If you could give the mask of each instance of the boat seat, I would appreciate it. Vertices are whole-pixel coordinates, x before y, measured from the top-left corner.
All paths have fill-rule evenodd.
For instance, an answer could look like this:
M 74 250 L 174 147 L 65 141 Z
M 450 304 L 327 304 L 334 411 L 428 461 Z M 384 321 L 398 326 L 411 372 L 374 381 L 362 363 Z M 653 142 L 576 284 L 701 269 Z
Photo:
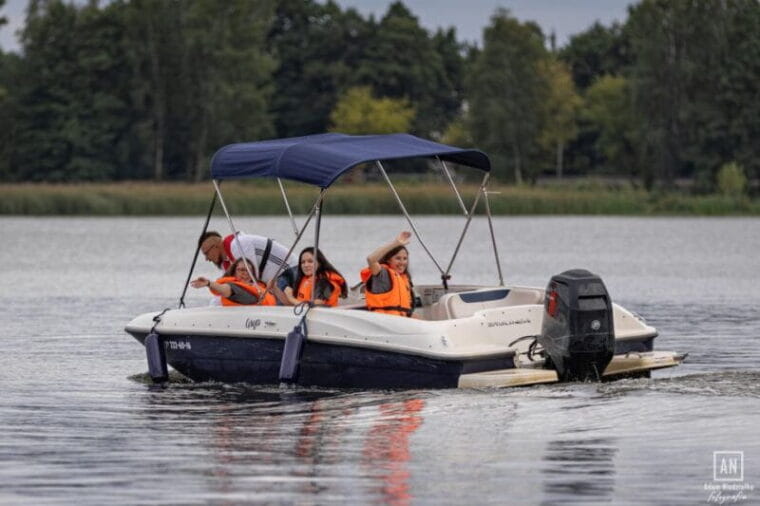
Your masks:
M 532 304 L 539 304 L 543 302 L 543 292 L 537 289 L 523 288 L 492 288 L 474 291 L 444 294 L 439 300 L 433 314 L 435 319 L 453 319 L 469 317 L 479 311 L 499 307 Z
M 520 287 L 516 287 L 511 289 L 506 305 L 512 306 L 534 304 L 544 304 L 544 290 L 532 288 Z

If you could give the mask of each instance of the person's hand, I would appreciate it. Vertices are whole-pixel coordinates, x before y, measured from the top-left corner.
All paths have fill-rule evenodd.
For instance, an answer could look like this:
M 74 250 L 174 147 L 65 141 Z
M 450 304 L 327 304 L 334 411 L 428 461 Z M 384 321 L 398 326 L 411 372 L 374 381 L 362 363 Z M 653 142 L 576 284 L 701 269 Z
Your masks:
M 397 236 L 396 241 L 399 245 L 406 246 L 410 241 L 411 236 L 412 236 L 411 232 L 407 231 L 403 231 Z
M 198 277 L 198 278 L 192 281 L 191 282 L 191 286 L 194 288 L 201 288 L 208 287 L 210 284 L 210 280 L 204 277 Z

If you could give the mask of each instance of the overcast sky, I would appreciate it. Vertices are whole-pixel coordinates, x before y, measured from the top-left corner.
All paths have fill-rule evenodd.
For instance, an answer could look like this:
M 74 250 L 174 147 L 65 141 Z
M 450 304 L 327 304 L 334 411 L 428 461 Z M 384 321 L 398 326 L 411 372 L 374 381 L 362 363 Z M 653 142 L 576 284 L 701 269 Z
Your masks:
M 622 21 L 626 18 L 627 6 L 634 0 L 404 0 L 404 4 L 419 18 L 421 24 L 431 31 L 439 27 L 455 26 L 459 40 L 481 43 L 483 29 L 496 9 L 502 7 L 509 9 L 515 17 L 523 21 L 536 21 L 547 35 L 553 31 L 557 34 L 557 43 L 561 46 L 566 43 L 570 35 L 581 32 L 597 20 L 608 26 L 615 20 Z M 7 0 L 6 4 L 0 11 L 0 16 L 8 17 L 8 24 L 0 28 L 0 46 L 4 51 L 18 50 L 18 43 L 15 33 L 23 22 L 27 0 Z M 393 0 L 335 0 L 343 7 L 354 7 L 365 15 L 373 14 L 379 19 Z

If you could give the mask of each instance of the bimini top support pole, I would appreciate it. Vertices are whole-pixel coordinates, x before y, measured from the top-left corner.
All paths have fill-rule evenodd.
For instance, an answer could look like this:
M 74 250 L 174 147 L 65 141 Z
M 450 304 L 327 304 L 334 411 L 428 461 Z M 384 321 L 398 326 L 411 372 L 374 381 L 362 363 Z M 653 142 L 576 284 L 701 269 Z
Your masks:
M 317 211 L 317 209 L 321 204 L 323 197 L 327 190 L 326 189 L 322 189 L 317 199 L 311 209 L 302 227 L 298 232 L 295 240 L 285 256 L 286 259 L 290 257 L 307 228 L 312 218 Z M 283 262 L 278 268 L 272 279 L 276 280 L 283 271 L 285 265 Z M 269 287 L 268 285 L 262 298 L 269 292 Z
M 320 236 L 321 218 L 321 205 L 326 189 L 321 189 L 319 197 L 315 205 L 314 213 L 316 217 L 315 226 L 315 235 L 313 256 L 314 266 L 311 283 L 310 305 L 314 304 L 317 282 L 317 267 L 318 249 Z
M 464 215 L 467 216 L 467 211 L 466 207 L 456 186 L 445 162 L 438 156 L 435 157 L 439 162 L 441 166 L 442 171 L 446 177 L 456 196 L 459 204 L 462 210 Z
M 220 190 L 217 180 L 212 180 L 215 189 L 221 205 L 230 227 L 230 231 L 239 250 L 243 253 L 243 248 L 239 241 L 238 232 L 233 223 Z M 260 280 L 251 270 L 249 263 L 254 261 L 254 259 L 246 259 L 249 261 L 242 262 L 251 279 L 258 281 Z
M 464 239 L 478 203 L 481 197 L 484 193 L 491 173 L 486 173 L 481 183 L 480 188 L 468 213 L 467 220 L 452 257 L 450 262 L 443 276 L 448 277 L 459 250 Z
M 494 230 L 492 220 L 492 216 L 490 207 L 489 196 L 489 192 L 483 187 L 483 193 L 484 201 L 487 217 L 495 258 L 498 274 L 500 286 L 504 286 L 504 282 L 502 270 L 500 262 Z
M 298 382 L 301 357 L 305 343 L 308 338 L 308 327 L 305 322 L 310 309 L 314 306 L 316 290 L 317 264 L 316 260 L 320 236 L 321 216 L 321 207 L 324 196 L 327 190 L 323 186 L 311 212 L 309 217 L 316 215 L 314 247 L 314 269 L 312 275 L 311 292 L 308 302 L 302 302 L 294 307 L 294 312 L 298 317 L 303 311 L 303 316 L 293 330 L 286 337 L 280 363 L 279 378 L 281 382 L 281 386 Z M 305 224 L 301 233 L 307 228 Z
M 295 221 L 286 193 L 284 187 L 280 178 L 276 178 L 281 192 L 286 209 L 289 215 L 294 232 L 295 235 L 298 236 L 298 228 Z
M 438 269 L 441 274 L 444 275 L 444 271 L 425 244 L 419 234 L 396 189 L 392 183 L 381 162 L 378 159 L 375 163 L 381 173 L 388 184 L 402 212 L 406 218 L 413 232 L 425 251 Z
M 183 308 L 185 306 L 184 300 L 191 277 L 197 262 L 198 254 L 201 248 L 200 242 L 197 246 L 185 284 L 179 301 L 178 308 Z M 214 192 L 205 223 L 201 235 L 202 236 L 206 233 L 215 205 L 217 196 L 217 192 Z

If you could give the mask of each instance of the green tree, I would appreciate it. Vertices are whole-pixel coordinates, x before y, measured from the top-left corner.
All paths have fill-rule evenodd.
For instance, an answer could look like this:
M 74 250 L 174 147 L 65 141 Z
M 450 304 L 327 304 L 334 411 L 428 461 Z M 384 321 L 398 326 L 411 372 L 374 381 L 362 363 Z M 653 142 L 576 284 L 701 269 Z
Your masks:
M 636 169 L 636 150 L 635 125 L 630 92 L 628 81 L 623 77 L 619 77 L 607 75 L 598 79 L 586 92 L 584 114 L 587 120 L 600 132 L 596 142 L 596 148 L 603 155 L 610 170 L 621 173 L 634 174 Z
M 13 180 L 39 180 L 43 179 L 62 180 L 66 178 L 66 166 L 69 156 L 69 144 L 64 136 L 71 91 L 66 84 L 72 76 L 69 66 L 71 37 L 75 27 L 76 9 L 58 2 L 48 6 L 30 1 L 26 23 L 21 40 L 25 57 L 23 68 L 19 77 L 20 83 L 15 141 L 10 160 Z
M 10 161 L 18 129 L 18 109 L 16 99 L 18 92 L 18 78 L 21 61 L 19 55 L 12 53 L 5 54 L 0 51 L 0 116 L 3 126 L 0 130 L 0 180 L 16 179 L 12 174 Z
M 458 114 L 460 104 L 457 98 L 456 81 L 458 77 L 454 74 L 450 77 L 446 70 L 456 68 L 455 56 L 457 51 L 451 47 L 455 32 L 443 33 L 433 40 L 425 29 L 420 26 L 417 18 L 400 2 L 394 2 L 380 21 L 368 43 L 361 65 L 357 70 L 357 84 L 371 86 L 379 96 L 409 100 L 417 112 L 412 127 L 415 133 L 425 136 L 439 136 L 445 130 L 447 123 Z
M 278 59 L 278 66 L 274 72 L 275 91 L 272 97 L 271 110 L 274 117 L 277 134 L 282 137 L 297 136 L 324 132 L 328 128 L 330 114 L 342 92 L 357 82 L 356 70 L 360 65 L 367 43 L 373 32 L 372 24 L 363 19 L 355 10 L 350 9 L 344 12 L 331 0 L 324 4 L 309 0 L 284 0 L 278 3 L 267 39 L 268 51 Z
M 605 75 L 624 75 L 631 62 L 630 43 L 622 26 L 616 22 L 607 27 L 597 22 L 586 30 L 570 37 L 569 43 L 558 52 L 558 57 L 570 67 L 577 90 L 583 95 L 590 86 Z M 602 155 L 595 149 L 600 131 L 582 115 L 578 120 L 578 136 L 567 145 L 565 163 L 569 169 L 579 173 L 586 173 L 599 170 L 604 162 Z
M 432 39 L 434 47 L 442 59 L 447 86 L 439 89 L 435 101 L 436 106 L 441 112 L 441 123 L 436 125 L 435 135 L 438 135 L 459 116 L 465 96 L 465 80 L 467 64 L 465 54 L 471 49 L 468 44 L 459 42 L 456 37 L 456 31 L 453 27 L 446 29 L 438 29 Z
M 129 90 L 128 85 L 130 75 L 122 42 L 124 36 L 123 11 L 119 4 L 107 4 L 100 9 L 95 2 L 78 9 L 73 37 L 73 47 L 75 63 L 68 85 L 71 89 L 70 115 L 65 128 L 71 151 L 67 169 L 79 179 L 96 180 L 113 179 L 125 162 L 126 144 L 130 118 Z
M 387 98 L 374 98 L 369 87 L 350 88 L 339 100 L 331 116 L 332 126 L 331 131 L 360 135 L 369 134 L 403 133 L 408 131 L 415 114 L 415 110 L 406 100 Z
M 449 124 L 441 139 L 441 143 L 462 147 L 471 147 L 475 145 L 468 127 L 469 119 L 464 115 L 449 123 Z
M 121 44 L 122 26 L 119 20 L 119 5 L 110 5 L 102 11 L 93 4 L 80 8 L 55 0 L 30 2 L 26 25 L 22 34 L 23 62 L 19 71 L 19 86 L 16 104 L 15 132 L 9 162 L 15 178 L 53 181 L 111 179 L 117 171 L 127 123 L 128 104 L 124 101 L 127 78 Z
M 645 174 L 645 184 L 650 189 L 658 175 L 668 186 L 672 183 L 682 164 L 683 144 L 688 126 L 685 120 L 685 105 L 687 98 L 687 81 L 686 68 L 689 64 L 687 48 L 690 43 L 699 43 L 695 38 L 695 29 L 689 26 L 695 20 L 688 13 L 686 2 L 645 1 L 631 9 L 627 29 L 631 35 L 632 47 L 636 57 L 632 75 L 633 90 L 645 155 L 644 166 L 649 168 Z
M 177 86 L 178 77 L 182 76 L 182 27 L 185 22 L 185 14 L 179 3 L 159 0 L 133 0 L 126 5 L 125 21 L 127 29 L 126 39 L 127 55 L 130 68 L 131 100 L 134 105 L 133 140 L 129 155 L 134 175 L 140 177 L 148 176 L 160 181 L 165 178 L 167 165 L 182 165 L 182 162 L 171 156 L 171 139 L 180 137 L 184 132 L 172 125 L 170 100 L 183 94 L 181 86 Z
M 747 179 L 745 175 L 744 170 L 740 165 L 735 162 L 730 162 L 722 166 L 718 172 L 717 177 L 718 190 L 721 194 L 735 198 L 739 198 L 745 195 L 747 187 Z
M 183 44 L 186 55 L 183 66 L 184 84 L 187 102 L 179 105 L 185 111 L 192 152 L 186 167 L 187 178 L 198 181 L 206 174 L 210 155 L 222 144 L 255 140 L 271 135 L 273 131 L 268 110 L 272 89 L 270 85 L 274 62 L 264 51 L 268 22 L 273 11 L 271 3 L 266 1 L 230 0 L 220 3 L 215 0 L 195 0 L 189 6 L 185 4 L 187 19 Z
M 57 0 L 31 0 L 22 39 L 23 55 L 18 66 L 14 96 L 2 109 L 11 112 L 12 126 L 0 139 L 9 161 L 2 173 L 18 179 L 71 180 L 116 179 L 140 177 L 200 179 L 205 174 L 209 156 L 223 143 L 261 138 L 272 134 L 269 106 L 273 60 L 265 51 L 264 40 L 272 13 L 271 1 L 232 0 L 223 4 L 210 0 L 190 0 L 181 3 L 158 0 L 136 0 L 103 4 L 93 1 L 81 6 Z
M 548 85 L 540 69 L 542 63 L 548 56 L 540 28 L 532 23 L 520 23 L 505 10 L 499 9 L 491 19 L 491 23 L 484 31 L 484 47 L 475 60 L 470 73 L 468 98 L 470 107 L 470 130 L 476 145 L 481 146 L 493 156 L 496 167 L 506 166 L 511 168 L 515 182 L 522 183 L 524 174 L 535 160 L 539 151 L 537 140 L 543 127 L 542 106 L 548 96 Z
M 8 163 L 8 159 L 11 134 L 13 130 L 13 117 L 9 103 L 8 90 L 7 86 L 10 79 L 10 74 L 9 70 L 10 64 L 10 60 L 0 48 L 0 117 L 5 118 L 5 127 L 0 135 L 0 178 L 4 178 L 9 169 Z M 7 23 L 7 19 L 3 16 L 0 16 L 0 27 Z M 0 10 L 4 5 L 6 0 L 0 0 Z
M 666 185 L 671 185 L 675 177 L 697 173 L 714 173 L 723 162 L 736 159 L 736 153 L 743 152 L 742 161 L 752 159 L 758 148 L 748 146 L 758 144 L 744 137 L 758 127 L 756 88 L 760 42 L 760 4 L 751 0 L 728 0 L 722 3 L 706 0 L 645 0 L 631 9 L 627 27 L 634 57 L 631 75 L 631 82 L 644 154 L 644 166 L 655 169 L 645 178 L 649 185 L 658 178 Z
M 709 108 L 712 115 L 722 117 L 723 121 L 714 121 L 710 130 L 699 130 L 710 135 L 701 141 L 704 153 L 718 152 L 721 163 L 734 160 L 744 168 L 748 177 L 756 180 L 760 178 L 760 103 L 757 92 L 760 73 L 760 3 L 754 0 L 732 0 L 725 3 L 723 30 L 723 42 L 719 59 L 720 67 L 715 70 L 718 92 L 715 97 L 715 106 Z
M 272 10 L 270 2 L 231 1 L 220 4 L 211 0 L 193 0 L 182 3 L 159 0 L 133 0 L 129 5 L 129 54 L 132 70 L 132 94 L 137 112 L 133 158 L 138 166 L 149 167 L 148 172 L 156 181 L 167 178 L 197 180 L 205 175 L 210 155 L 222 144 L 257 139 L 272 133 L 268 102 L 272 91 L 270 86 L 273 61 L 265 52 L 264 40 Z
M 621 75 L 631 63 L 629 42 L 621 24 L 615 23 L 608 27 L 596 22 L 590 27 L 581 33 L 571 36 L 568 44 L 559 51 L 559 58 L 568 64 L 571 70 L 575 84 L 580 91 L 584 91 L 599 78 L 605 75 Z
M 561 178 L 563 174 L 563 156 L 566 144 L 577 136 L 578 130 L 576 121 L 578 112 L 582 104 L 582 100 L 576 91 L 570 72 L 565 64 L 553 58 L 549 58 L 539 67 L 544 79 L 548 84 L 548 94 L 543 104 L 543 114 L 546 119 L 538 140 L 543 148 L 555 152 L 555 166 L 557 178 Z

